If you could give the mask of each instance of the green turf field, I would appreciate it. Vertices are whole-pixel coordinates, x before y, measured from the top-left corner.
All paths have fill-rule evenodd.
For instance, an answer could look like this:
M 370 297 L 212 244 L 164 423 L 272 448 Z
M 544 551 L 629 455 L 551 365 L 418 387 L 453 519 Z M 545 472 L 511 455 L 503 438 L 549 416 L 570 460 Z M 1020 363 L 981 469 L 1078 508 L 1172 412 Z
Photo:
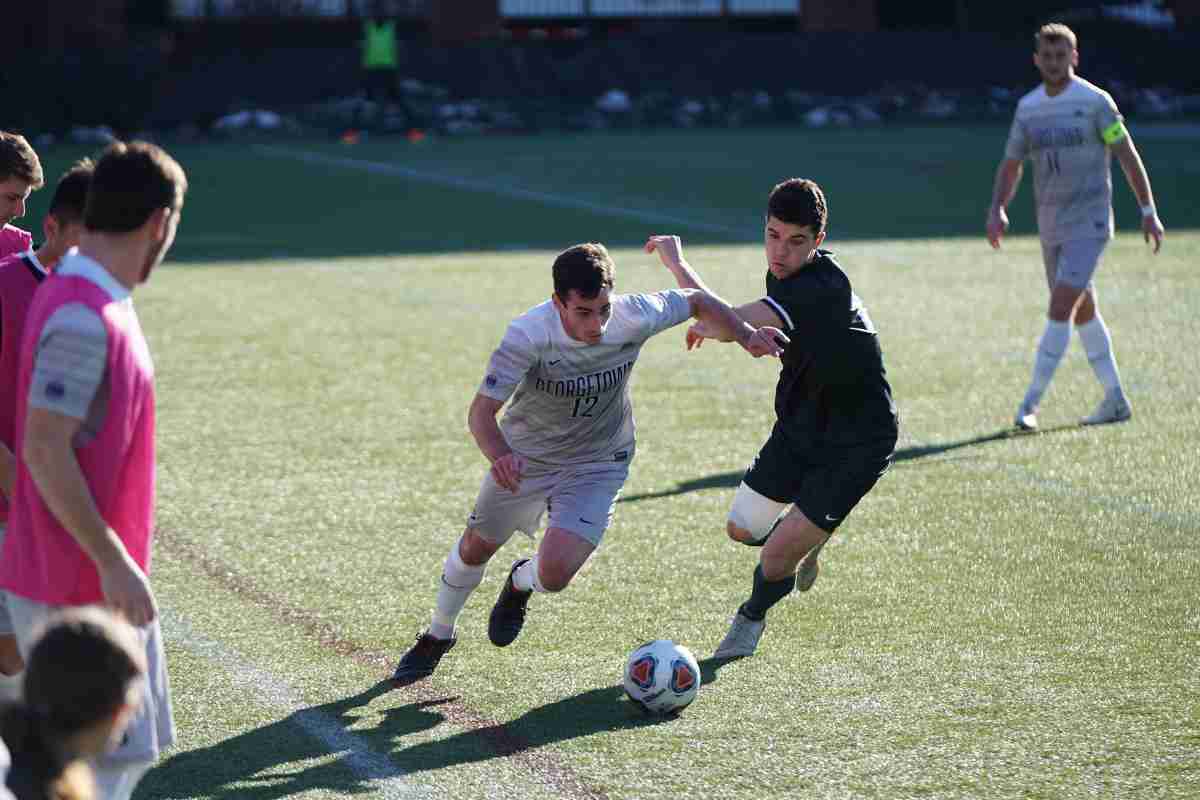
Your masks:
M 719 132 L 340 145 L 306 142 L 173 146 L 193 182 L 173 258 L 136 297 L 159 371 L 160 538 L 152 575 L 163 614 L 181 743 L 144 779 L 137 798 L 428 797 L 477 798 L 1186 798 L 1200 796 L 1200 322 L 1200 214 L 1193 198 L 1200 157 L 1194 138 L 1139 138 L 1169 233 L 1163 253 L 1152 258 L 1133 228 L 1138 214 L 1118 171 L 1118 235 L 1099 274 L 1101 303 L 1136 413 L 1131 423 L 1088 430 L 1074 426 L 1101 394 L 1075 341 L 1042 408 L 1042 435 L 1005 434 L 1026 382 L 1046 300 L 1026 181 L 1013 213 L 1016 236 L 997 254 L 982 239 L 983 215 L 1005 130 L 932 128 L 859 132 Z M 760 213 L 769 185 L 794 173 L 818 178 L 828 191 L 834 248 L 877 323 L 904 426 L 897 463 L 826 547 L 817 586 L 776 606 L 757 656 L 718 667 L 707 659 L 748 590 L 757 552 L 726 540 L 724 516 L 741 473 L 770 428 L 775 367 L 724 345 L 685 354 L 682 328 L 648 344 L 633 378 L 640 450 L 605 544 L 563 595 L 534 598 L 523 637 L 504 651 L 487 644 L 485 619 L 509 562 L 532 549 L 523 539 L 503 550 L 461 618 L 461 641 L 430 682 L 394 692 L 380 683 L 428 619 L 442 559 L 462 528 L 485 465 L 466 429 L 466 409 L 506 322 L 550 295 L 549 266 L 556 249 L 590 238 L 613 244 L 619 291 L 663 289 L 671 277 L 635 247 L 651 232 L 683 234 L 690 259 L 717 291 L 737 302 L 762 296 Z M 654 725 L 623 699 L 618 686 L 625 655 L 644 639 L 675 637 L 701 658 L 706 687 L 683 717 Z M 75 150 L 47 153 L 47 171 L 56 176 Z

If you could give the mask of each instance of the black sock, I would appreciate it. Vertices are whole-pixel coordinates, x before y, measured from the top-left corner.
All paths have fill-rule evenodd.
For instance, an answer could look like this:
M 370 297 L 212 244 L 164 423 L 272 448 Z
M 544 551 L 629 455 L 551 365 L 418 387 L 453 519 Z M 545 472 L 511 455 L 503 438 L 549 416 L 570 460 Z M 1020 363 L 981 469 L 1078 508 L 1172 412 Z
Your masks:
M 785 578 L 775 581 L 767 581 L 763 575 L 761 563 L 754 570 L 753 581 L 753 589 L 750 599 L 739 608 L 739 612 L 750 619 L 758 621 L 763 619 L 770 608 L 786 596 L 794 589 L 796 582 L 795 574 L 790 574 Z

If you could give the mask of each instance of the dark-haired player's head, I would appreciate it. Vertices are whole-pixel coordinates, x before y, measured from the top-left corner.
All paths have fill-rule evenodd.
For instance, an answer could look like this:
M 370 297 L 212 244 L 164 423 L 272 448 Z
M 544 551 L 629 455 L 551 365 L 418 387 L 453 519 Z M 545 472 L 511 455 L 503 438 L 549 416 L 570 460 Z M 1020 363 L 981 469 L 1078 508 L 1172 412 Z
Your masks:
M 570 247 L 558 255 L 553 263 L 554 302 L 559 313 L 565 330 L 571 338 L 593 344 L 600 341 L 611 314 L 610 294 L 614 284 L 614 262 L 604 245 L 597 243 L 584 243 Z
M 780 183 L 773 188 L 768 199 L 764 237 L 769 269 L 775 277 L 782 279 L 792 275 L 810 261 L 825 238 L 828 213 L 825 197 L 819 185 L 809 179 L 793 178 Z
M 1047 86 L 1057 89 L 1063 87 L 1073 76 L 1079 62 L 1078 41 L 1075 33 L 1066 25 L 1059 23 L 1049 23 L 1041 27 L 1034 35 L 1034 49 L 1033 60 Z
M 19 797 L 56 798 L 60 800 L 89 800 L 97 796 L 94 777 L 87 760 L 114 749 L 141 703 L 142 685 L 147 668 L 145 651 L 134 629 L 122 620 L 97 606 L 66 610 L 52 618 L 36 637 L 22 680 L 23 697 L 20 702 L 4 709 L 0 716 L 0 733 L 11 751 L 20 789 L 14 792 Z
M 138 282 L 143 282 L 162 259 L 173 242 L 187 188 L 186 175 L 178 163 L 163 149 L 153 144 L 135 141 L 130 143 L 114 142 L 102 154 L 96 164 L 85 210 L 84 223 L 87 233 L 138 239 L 145 245 L 145 260 Z
M 44 175 L 38 156 L 25 138 L 18 134 L 0 131 L 0 227 L 25 215 L 25 203 L 32 191 L 39 189 L 44 185 Z
M 78 161 L 63 174 L 58 181 L 43 223 L 44 243 L 37 253 L 44 266 L 50 267 L 59 260 L 68 249 L 77 245 L 83 230 L 86 203 L 95 165 L 91 159 L 84 158 Z

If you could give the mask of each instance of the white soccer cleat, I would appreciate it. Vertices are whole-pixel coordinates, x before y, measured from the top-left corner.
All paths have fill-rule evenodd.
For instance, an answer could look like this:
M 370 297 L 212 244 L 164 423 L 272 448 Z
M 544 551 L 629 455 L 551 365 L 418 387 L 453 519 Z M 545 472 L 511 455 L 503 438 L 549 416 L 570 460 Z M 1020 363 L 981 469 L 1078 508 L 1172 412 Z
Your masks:
M 730 629 L 714 653 L 713 658 L 722 659 L 749 656 L 754 653 L 765 629 L 765 620 L 752 620 L 742 614 L 740 609 L 732 621 Z
M 1081 420 L 1081 425 L 1097 425 L 1127 421 L 1132 417 L 1132 409 L 1127 399 L 1120 390 L 1108 392 L 1093 413 Z
M 1036 407 L 1028 405 L 1023 401 L 1019 407 L 1014 418 L 1014 427 L 1021 431 L 1026 431 L 1030 432 L 1038 430 L 1038 422 L 1036 414 L 1037 410 Z

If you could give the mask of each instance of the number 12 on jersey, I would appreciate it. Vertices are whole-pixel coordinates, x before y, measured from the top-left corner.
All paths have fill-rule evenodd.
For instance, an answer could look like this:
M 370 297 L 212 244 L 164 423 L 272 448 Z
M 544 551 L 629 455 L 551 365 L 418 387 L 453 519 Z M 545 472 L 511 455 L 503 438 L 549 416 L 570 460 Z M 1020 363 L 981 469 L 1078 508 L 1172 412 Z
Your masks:
M 599 397 L 594 395 L 592 396 L 582 396 L 575 399 L 571 416 L 574 417 L 593 417 L 592 411 L 599 402 Z

